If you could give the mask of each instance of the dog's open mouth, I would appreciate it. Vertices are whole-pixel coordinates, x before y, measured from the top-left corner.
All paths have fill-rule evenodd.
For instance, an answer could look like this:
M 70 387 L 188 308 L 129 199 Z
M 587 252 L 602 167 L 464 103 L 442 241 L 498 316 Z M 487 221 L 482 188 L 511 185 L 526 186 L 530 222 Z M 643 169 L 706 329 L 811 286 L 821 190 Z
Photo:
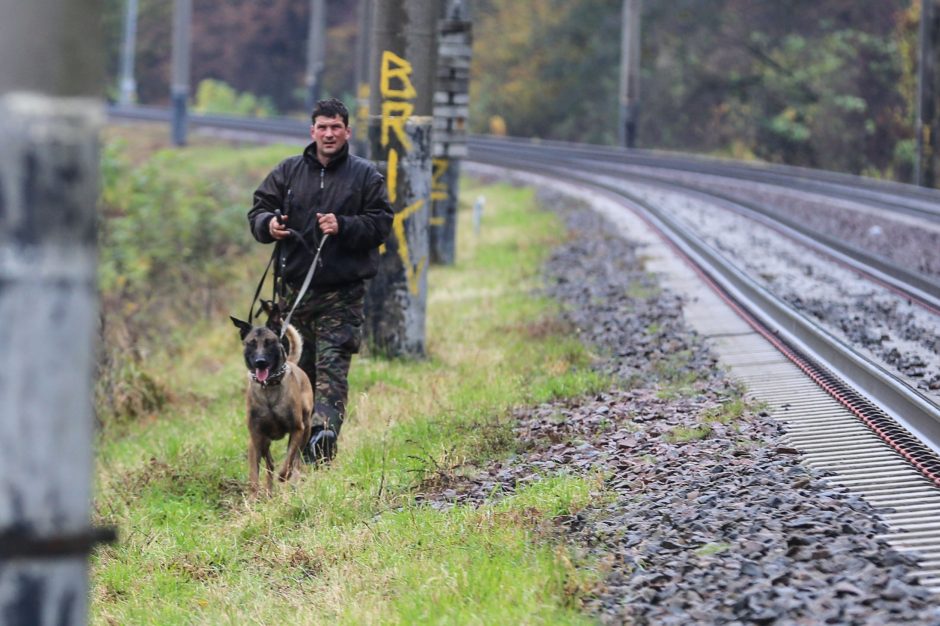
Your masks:
M 259 368 L 255 370 L 254 374 L 257 381 L 263 383 L 266 381 L 269 375 L 269 368 Z

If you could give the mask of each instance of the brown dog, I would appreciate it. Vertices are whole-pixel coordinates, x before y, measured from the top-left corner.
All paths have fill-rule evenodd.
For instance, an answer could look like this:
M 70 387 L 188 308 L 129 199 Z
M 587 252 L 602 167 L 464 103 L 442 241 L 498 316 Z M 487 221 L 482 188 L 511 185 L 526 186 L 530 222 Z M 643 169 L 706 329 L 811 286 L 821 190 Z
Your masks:
M 302 338 L 295 328 L 289 324 L 285 334 L 288 340 L 289 353 L 279 340 L 281 323 L 278 306 L 265 302 L 262 307 L 270 314 L 267 326 L 254 326 L 232 317 L 232 321 L 239 330 L 243 342 L 244 356 L 250 378 L 247 390 L 247 422 L 250 438 L 248 454 L 250 490 L 253 494 L 258 492 L 260 458 L 264 458 L 267 468 L 266 489 L 269 494 L 273 486 L 274 461 L 270 450 L 271 442 L 289 435 L 287 455 L 278 477 L 281 482 L 288 480 L 299 461 L 299 451 L 311 437 L 313 405 L 313 394 L 310 380 L 297 364 L 303 348 Z

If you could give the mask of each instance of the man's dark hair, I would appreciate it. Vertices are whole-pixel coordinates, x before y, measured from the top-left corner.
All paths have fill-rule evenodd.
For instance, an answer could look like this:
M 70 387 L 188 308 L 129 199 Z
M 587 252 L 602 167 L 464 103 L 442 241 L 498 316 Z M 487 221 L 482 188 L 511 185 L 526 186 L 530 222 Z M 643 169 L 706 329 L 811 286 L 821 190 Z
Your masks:
M 318 101 L 311 115 L 311 119 L 314 124 L 318 116 L 322 116 L 330 118 L 338 116 L 341 116 L 345 125 L 349 126 L 349 112 L 343 102 L 335 98 Z

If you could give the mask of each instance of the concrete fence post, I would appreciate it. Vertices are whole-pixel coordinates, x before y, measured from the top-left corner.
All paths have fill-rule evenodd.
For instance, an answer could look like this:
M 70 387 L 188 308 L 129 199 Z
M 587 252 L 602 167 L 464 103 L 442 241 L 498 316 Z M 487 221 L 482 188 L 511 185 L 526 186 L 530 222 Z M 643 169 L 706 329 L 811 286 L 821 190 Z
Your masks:
M 108 534 L 90 530 L 93 439 L 92 385 L 97 308 L 95 243 L 98 172 L 98 131 L 102 121 L 103 53 L 99 31 L 100 2 L 89 0 L 0 0 L 0 173 L 0 339 L 9 365 L 0 370 L 0 623 L 9 626 L 81 625 L 87 622 L 87 556 L 93 544 Z
M 459 180 L 461 159 L 467 155 L 466 136 L 469 102 L 470 67 L 472 52 L 472 26 L 463 0 L 448 0 L 445 15 L 438 25 L 439 38 L 434 101 L 434 132 L 432 190 L 432 206 L 430 228 L 430 243 L 431 261 L 436 264 L 451 265 L 456 262 L 456 231 L 459 196 Z
M 373 5 L 373 35 L 369 119 L 370 156 L 385 174 L 389 198 L 395 212 L 392 234 L 381 250 L 379 273 L 370 282 L 366 297 L 366 334 L 372 349 L 389 356 L 423 357 L 425 353 L 425 331 L 431 180 L 431 104 L 436 51 L 436 4 L 434 0 L 376 0 Z

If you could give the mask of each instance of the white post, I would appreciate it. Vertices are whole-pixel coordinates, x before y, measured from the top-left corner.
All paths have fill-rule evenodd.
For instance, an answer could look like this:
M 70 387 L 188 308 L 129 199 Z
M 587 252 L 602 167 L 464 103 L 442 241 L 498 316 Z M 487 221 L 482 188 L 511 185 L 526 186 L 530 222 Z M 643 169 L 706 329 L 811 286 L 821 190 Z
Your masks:
M 621 54 L 619 108 L 620 113 L 619 138 L 621 145 L 630 148 L 635 148 L 639 113 L 640 57 L 641 15 L 642 11 L 641 0 L 623 0 L 621 19 Z
M 317 101 L 321 99 L 322 89 L 322 75 L 325 64 L 325 54 L 326 50 L 325 33 L 326 13 L 325 0 L 310 0 L 310 16 L 308 24 L 307 67 L 305 78 L 307 113 L 311 113 Z
M 126 0 L 124 30 L 121 60 L 120 83 L 119 87 L 120 91 L 119 102 L 122 106 L 132 105 L 136 100 L 136 83 L 134 77 L 134 63 L 136 43 L 136 33 L 138 6 L 137 0 Z
M 192 0 L 175 0 L 173 17 L 171 97 L 172 111 L 172 137 L 175 145 L 180 146 L 186 145 L 187 135 L 187 109 L 189 93 L 190 71 L 190 58 L 192 6 Z
M 100 534 L 89 529 L 93 443 L 92 384 L 97 309 L 95 244 L 98 167 L 98 129 L 103 120 L 102 92 L 103 58 L 98 24 L 101 6 L 97 0 L 0 0 L 0 173 L 0 341 L 8 364 L 0 370 L 0 620 L 6 626 L 84 624 L 87 620 L 87 555 Z

